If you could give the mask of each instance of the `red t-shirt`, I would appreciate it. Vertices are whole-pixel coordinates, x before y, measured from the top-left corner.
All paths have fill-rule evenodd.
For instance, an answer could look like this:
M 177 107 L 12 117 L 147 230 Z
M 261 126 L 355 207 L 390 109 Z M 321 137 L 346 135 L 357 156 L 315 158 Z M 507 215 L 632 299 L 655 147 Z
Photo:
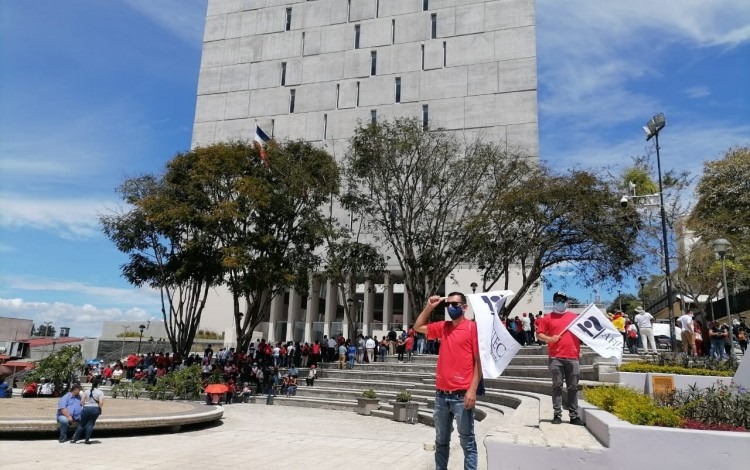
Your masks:
M 564 330 L 573 320 L 577 318 L 577 314 L 570 312 L 558 313 L 552 312 L 535 321 L 535 326 L 537 333 L 542 333 L 549 336 L 555 336 Z M 548 355 L 552 358 L 578 359 L 580 355 L 580 340 L 567 329 L 562 335 L 559 341 L 555 343 L 548 343 Z
M 427 333 L 428 339 L 441 339 L 439 354 L 436 372 L 436 388 L 444 391 L 467 390 L 470 388 L 473 377 L 475 360 L 479 357 L 477 331 L 475 322 L 465 319 L 454 327 L 452 321 L 436 322 L 427 325 Z

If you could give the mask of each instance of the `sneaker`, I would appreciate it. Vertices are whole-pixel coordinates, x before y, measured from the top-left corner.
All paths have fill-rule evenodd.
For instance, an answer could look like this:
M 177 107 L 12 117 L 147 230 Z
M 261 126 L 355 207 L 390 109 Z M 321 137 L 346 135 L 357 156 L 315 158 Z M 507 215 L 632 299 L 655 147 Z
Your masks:
M 561 417 L 559 416 L 554 416 L 551 422 L 553 424 L 561 424 L 562 422 Z
M 579 418 L 581 417 L 578 417 L 570 419 L 570 424 L 572 425 L 583 426 L 585 425 L 583 421 Z

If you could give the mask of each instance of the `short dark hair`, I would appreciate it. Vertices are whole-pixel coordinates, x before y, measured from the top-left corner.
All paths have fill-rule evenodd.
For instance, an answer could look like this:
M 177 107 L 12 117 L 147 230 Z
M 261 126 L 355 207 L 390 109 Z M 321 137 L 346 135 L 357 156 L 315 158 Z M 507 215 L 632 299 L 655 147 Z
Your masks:
M 460 296 L 461 298 L 461 302 L 464 304 L 466 304 L 466 298 L 464 294 L 460 292 L 452 292 L 447 295 L 446 299 L 449 297 L 456 296 Z

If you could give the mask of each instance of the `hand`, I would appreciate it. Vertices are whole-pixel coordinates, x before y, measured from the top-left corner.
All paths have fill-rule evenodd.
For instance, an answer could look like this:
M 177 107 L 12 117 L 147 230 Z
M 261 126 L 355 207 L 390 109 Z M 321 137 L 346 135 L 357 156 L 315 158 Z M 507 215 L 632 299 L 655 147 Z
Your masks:
M 551 343 L 555 343 L 559 341 L 560 339 L 560 335 L 556 335 L 549 337 L 549 342 Z
M 465 393 L 464 402 L 464 409 L 470 409 L 474 408 L 476 401 L 476 392 L 468 391 Z
M 70 424 L 71 423 L 74 421 L 72 416 L 68 416 L 68 420 Z
M 435 296 L 437 295 L 429 297 L 427 304 L 427 308 L 433 309 L 439 305 L 443 300 L 443 297 L 437 296 Z

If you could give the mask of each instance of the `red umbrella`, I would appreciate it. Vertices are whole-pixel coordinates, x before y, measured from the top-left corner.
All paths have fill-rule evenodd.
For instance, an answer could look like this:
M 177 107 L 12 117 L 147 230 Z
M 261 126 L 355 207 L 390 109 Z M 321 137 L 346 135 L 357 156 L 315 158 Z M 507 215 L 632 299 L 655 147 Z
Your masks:
M 212 384 L 208 385 L 205 389 L 206 394 L 213 394 L 224 393 L 228 391 L 229 390 L 227 385 L 223 384 L 215 383 L 217 384 Z

